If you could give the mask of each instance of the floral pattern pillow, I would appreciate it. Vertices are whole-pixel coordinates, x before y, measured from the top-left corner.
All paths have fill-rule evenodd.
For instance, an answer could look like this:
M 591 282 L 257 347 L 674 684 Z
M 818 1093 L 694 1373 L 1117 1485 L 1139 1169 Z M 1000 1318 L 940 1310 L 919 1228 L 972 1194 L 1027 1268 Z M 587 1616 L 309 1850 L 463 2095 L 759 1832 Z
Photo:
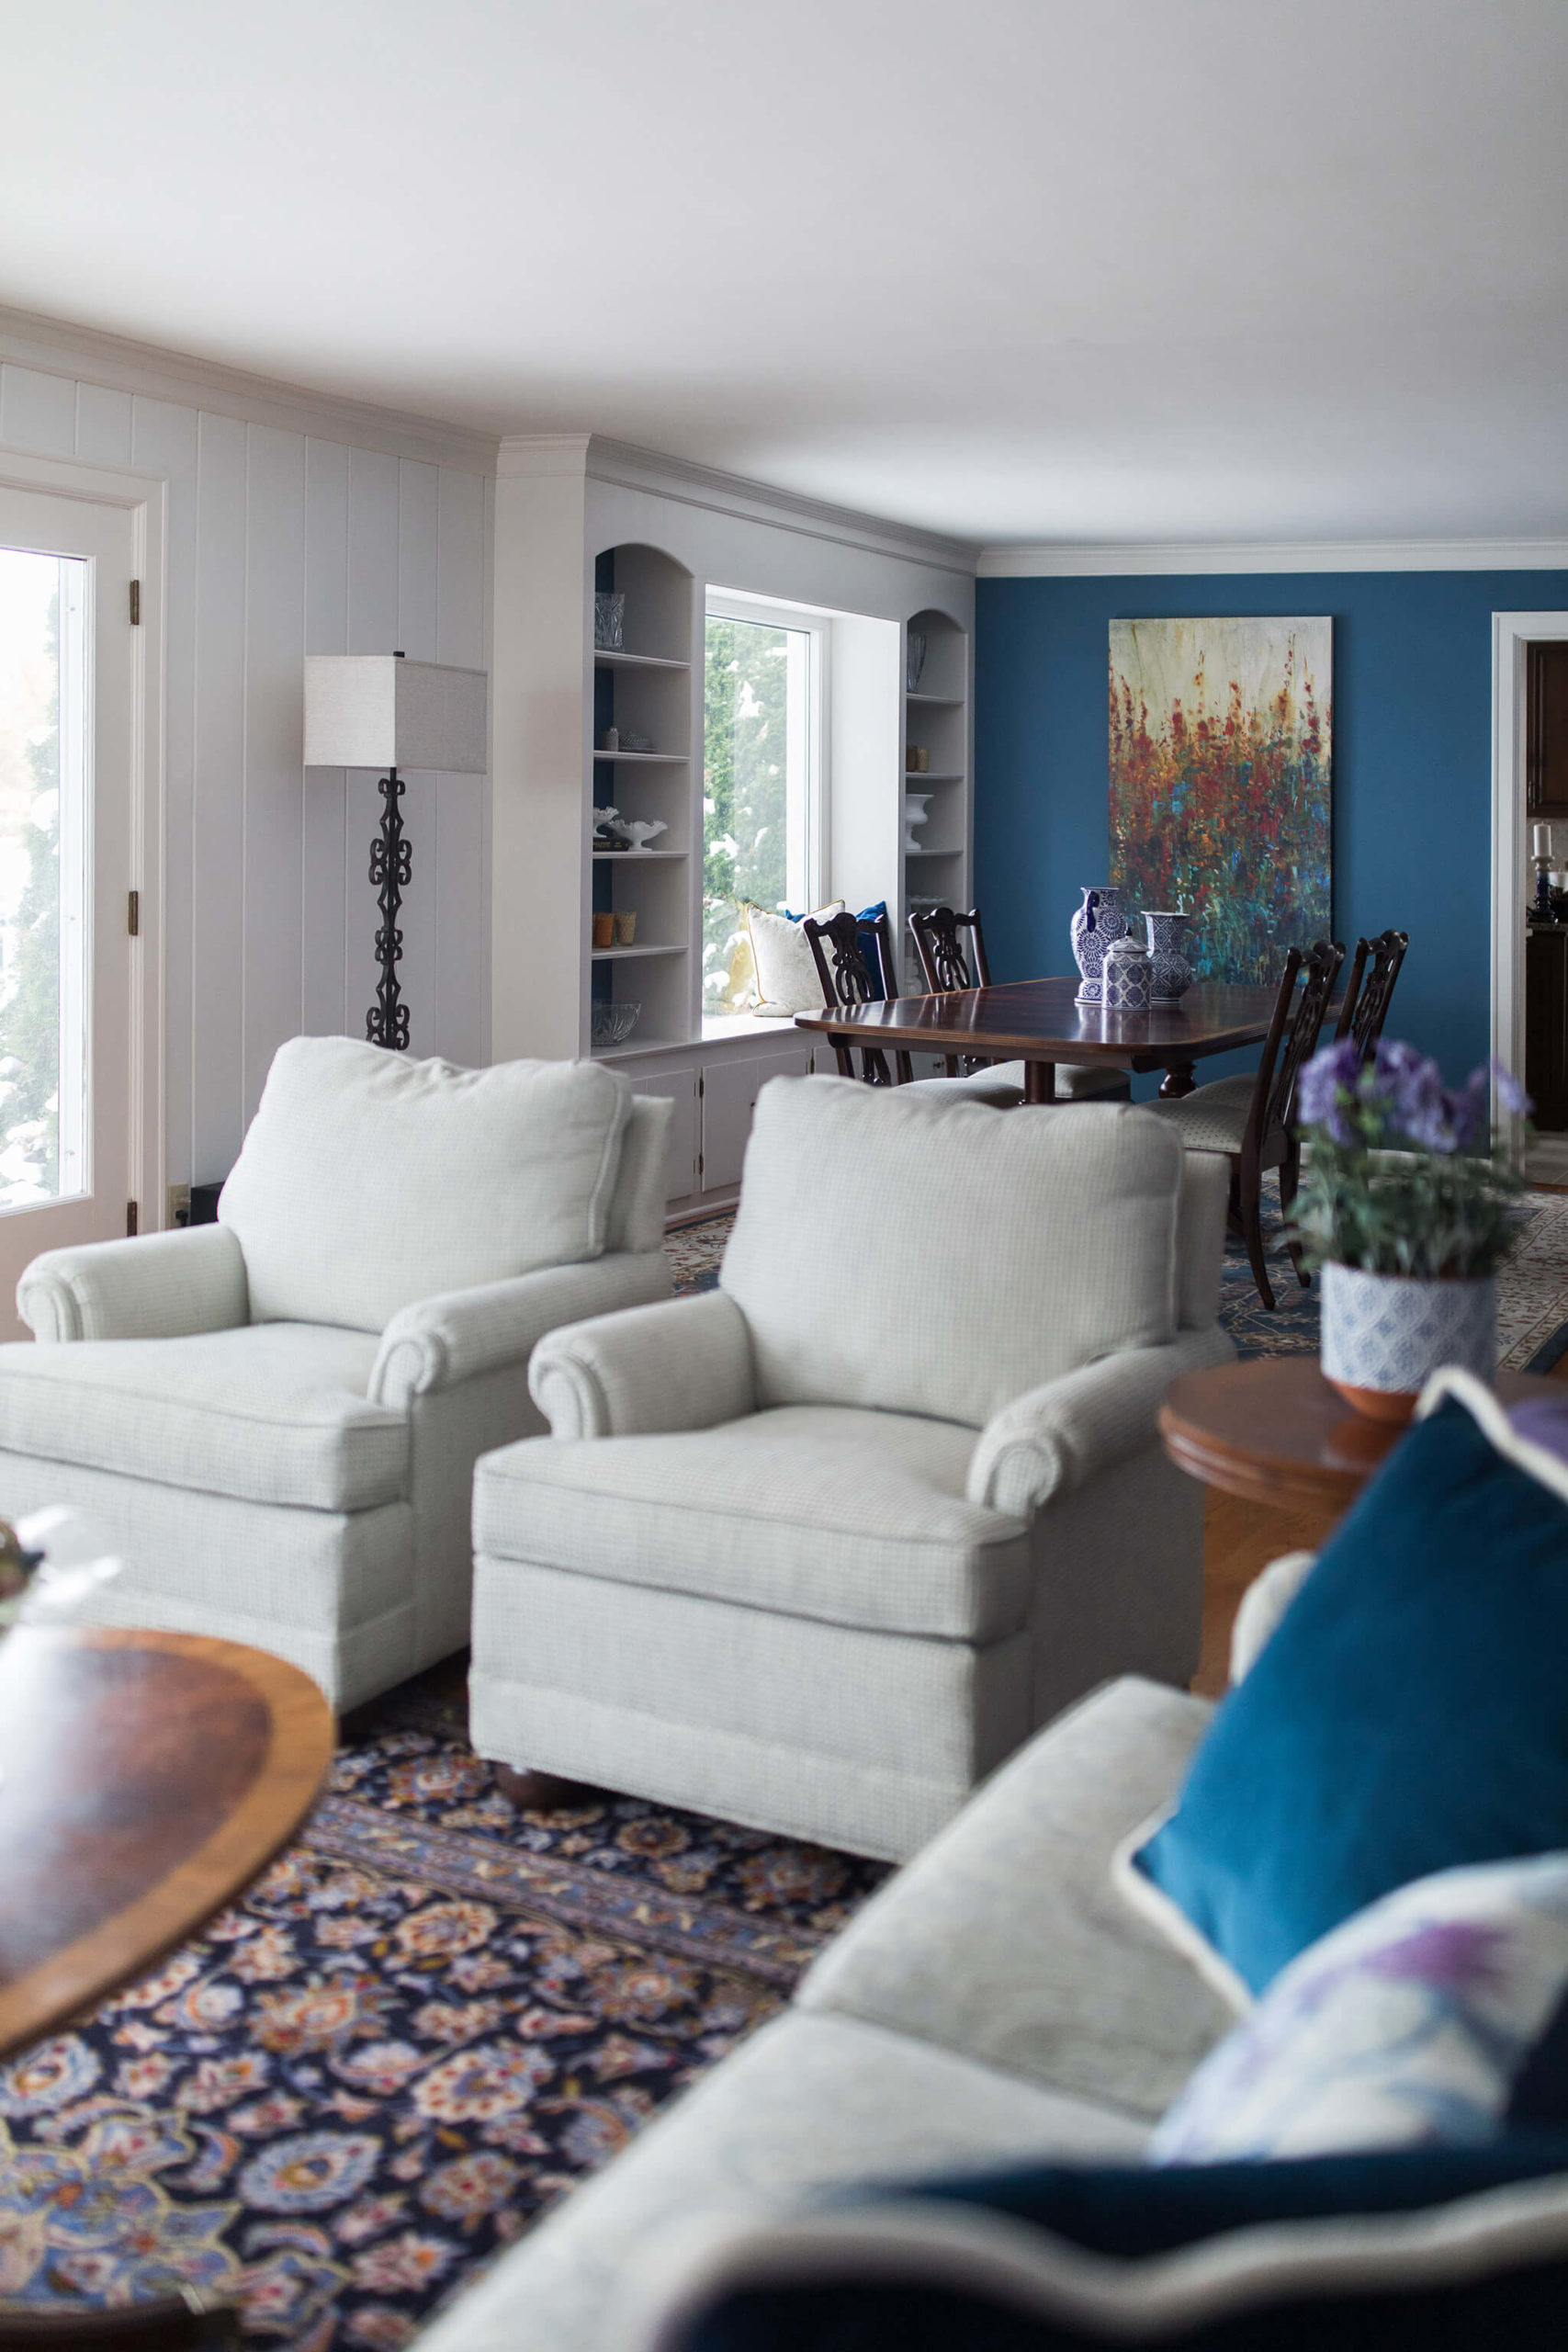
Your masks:
M 1320 1939 L 1280 1973 L 1258 2005 L 1197 2068 L 1156 2128 L 1146 2153 L 1157 2164 L 1286 2157 L 1420 2144 L 1455 2146 L 1483 2143 L 1500 2132 L 1518 2080 L 1568 1988 L 1568 1853 L 1449 1870 L 1401 1887 Z

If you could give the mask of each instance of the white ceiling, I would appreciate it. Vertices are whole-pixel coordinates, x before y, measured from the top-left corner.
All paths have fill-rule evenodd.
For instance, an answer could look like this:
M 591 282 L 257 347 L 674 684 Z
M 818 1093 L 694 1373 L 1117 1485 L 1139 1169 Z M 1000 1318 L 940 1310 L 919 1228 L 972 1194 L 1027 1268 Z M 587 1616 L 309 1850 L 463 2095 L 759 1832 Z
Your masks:
M 975 540 L 1568 536 L 1568 0 L 7 0 L 0 99 L 0 300 L 298 382 L 498 432 L 592 430 Z

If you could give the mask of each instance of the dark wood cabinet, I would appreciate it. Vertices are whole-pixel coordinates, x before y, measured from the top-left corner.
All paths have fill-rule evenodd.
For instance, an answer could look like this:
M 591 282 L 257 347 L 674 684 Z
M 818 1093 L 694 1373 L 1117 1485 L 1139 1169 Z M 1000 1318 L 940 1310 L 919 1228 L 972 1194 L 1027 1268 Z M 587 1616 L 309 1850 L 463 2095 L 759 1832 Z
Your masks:
M 1527 648 L 1527 809 L 1531 820 L 1568 821 L 1568 642 L 1532 642 Z
M 1534 1124 L 1542 1133 L 1568 1130 L 1568 928 L 1531 929 L 1526 938 L 1526 1087 L 1534 1102 Z

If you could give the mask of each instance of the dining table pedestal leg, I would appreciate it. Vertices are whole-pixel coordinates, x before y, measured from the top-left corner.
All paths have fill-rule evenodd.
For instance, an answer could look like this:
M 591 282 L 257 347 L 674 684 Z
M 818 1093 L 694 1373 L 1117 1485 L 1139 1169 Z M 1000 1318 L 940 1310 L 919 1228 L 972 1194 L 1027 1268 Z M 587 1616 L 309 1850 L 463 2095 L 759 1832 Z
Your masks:
M 1171 1064 L 1168 1069 L 1158 1091 L 1159 1098 L 1167 1100 L 1180 1099 L 1197 1091 L 1193 1062 Z
M 1024 1102 L 1028 1104 L 1049 1104 L 1056 1101 L 1055 1063 L 1030 1061 L 1025 1062 Z

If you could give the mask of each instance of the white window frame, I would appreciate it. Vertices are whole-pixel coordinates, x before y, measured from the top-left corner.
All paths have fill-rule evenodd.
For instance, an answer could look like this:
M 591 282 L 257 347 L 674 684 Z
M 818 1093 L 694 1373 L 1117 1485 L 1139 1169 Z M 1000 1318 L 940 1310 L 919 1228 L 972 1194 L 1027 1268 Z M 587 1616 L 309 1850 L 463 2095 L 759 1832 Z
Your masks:
M 807 720 L 805 733 L 807 784 L 803 813 L 805 839 L 799 853 L 805 881 L 803 913 L 826 904 L 829 897 L 830 783 L 829 764 L 831 621 L 818 609 L 794 605 L 744 592 L 710 586 L 706 592 L 703 644 L 705 679 L 705 620 L 710 617 L 776 627 L 806 635 L 809 640 Z M 794 869 L 796 853 L 792 840 L 785 871 Z

